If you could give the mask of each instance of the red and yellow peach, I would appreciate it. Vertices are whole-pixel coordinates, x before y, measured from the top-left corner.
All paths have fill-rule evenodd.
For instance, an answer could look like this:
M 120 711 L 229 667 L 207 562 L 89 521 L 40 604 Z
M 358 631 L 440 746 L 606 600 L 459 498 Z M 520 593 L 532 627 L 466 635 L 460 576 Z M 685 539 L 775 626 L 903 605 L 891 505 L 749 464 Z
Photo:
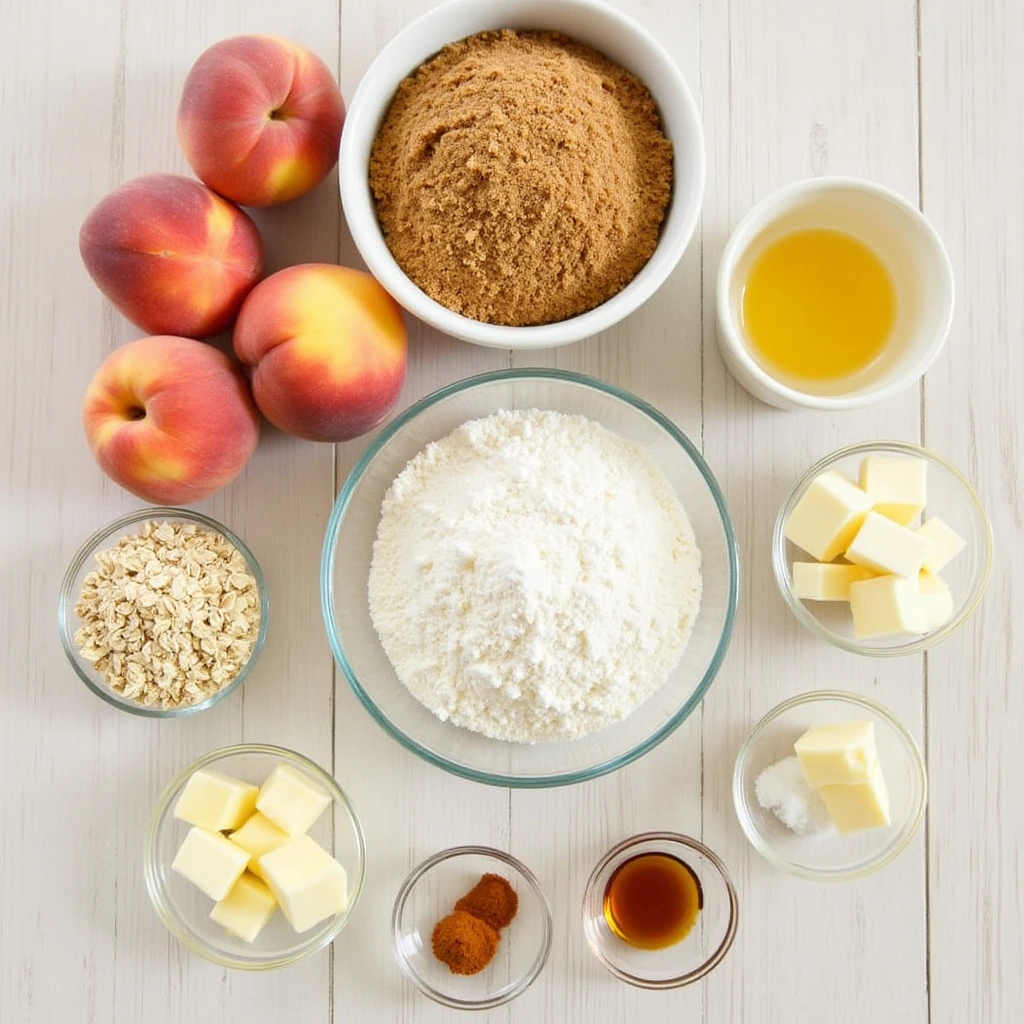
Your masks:
M 148 174 L 129 181 L 102 200 L 87 217 L 80 230 L 79 246 L 86 268 L 101 291 L 129 320 L 148 333 L 208 337 L 230 326 L 244 298 L 263 273 L 263 247 L 257 228 L 246 214 L 195 180 L 168 174 Z
M 260 420 L 241 369 L 230 357 L 209 345 L 188 338 L 157 336 L 139 339 L 114 351 L 102 364 L 87 389 L 83 407 L 83 424 L 91 448 L 103 471 L 117 483 L 142 499 L 159 504 L 181 505 L 201 500 L 233 480 L 243 468 L 258 442 Z
M 369 431 L 384 419 L 399 397 L 404 382 L 406 365 L 406 331 L 399 306 L 368 273 L 333 265 L 307 264 L 287 268 L 266 279 L 249 295 L 238 316 L 233 337 L 235 354 L 251 368 L 252 391 L 257 405 L 266 418 L 285 432 L 314 441 L 343 441 Z
M 345 110 L 343 99 L 329 69 L 316 55 L 296 44 L 277 37 L 246 35 L 220 41 L 201 54 L 185 80 L 177 117 L 178 138 L 186 157 L 198 177 L 217 192 L 240 204 L 263 207 L 295 199 L 319 183 L 336 164 Z

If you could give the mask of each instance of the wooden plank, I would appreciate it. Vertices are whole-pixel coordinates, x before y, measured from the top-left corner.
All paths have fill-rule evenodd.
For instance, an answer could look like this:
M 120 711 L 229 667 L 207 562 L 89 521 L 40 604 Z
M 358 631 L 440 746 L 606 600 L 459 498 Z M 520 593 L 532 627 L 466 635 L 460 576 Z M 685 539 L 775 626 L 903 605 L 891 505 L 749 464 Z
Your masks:
M 266 573 L 273 603 L 272 627 L 262 659 L 241 694 L 203 716 L 178 723 L 142 722 L 102 706 L 75 681 L 53 641 L 52 608 L 61 571 L 78 543 L 94 528 L 138 502 L 103 479 L 87 451 L 78 420 L 82 390 L 108 350 L 141 333 L 103 304 L 78 262 L 74 232 L 87 211 L 109 188 L 138 173 L 155 170 L 188 171 L 175 142 L 174 115 L 183 75 L 206 44 L 247 29 L 276 31 L 307 43 L 333 66 L 337 58 L 337 19 L 332 8 L 313 3 L 150 6 L 127 2 L 80 10 L 78 5 L 51 5 L 44 19 L 32 18 L 3 36 L 46 56 L 22 86 L 33 95 L 31 106 L 12 89 L 5 119 L 25 159 L 11 241 L 9 296 L 28 294 L 14 355 L 25 374 L 54 384 L 49 398 L 19 412 L 12 449 L 12 538 L 23 537 L 12 573 L 37 587 L 30 618 L 16 626 L 27 642 L 14 656 L 32 665 L 37 684 L 24 690 L 26 714 L 4 716 L 8 777 L 38 778 L 16 816 L 25 828 L 4 833 L 22 846 L 4 851 L 7 892 L 29 892 L 39 941 L 55 944 L 45 956 L 61 969 L 61 985 L 44 963 L 41 944 L 15 958 L 25 936 L 5 940 L 4 1020 L 82 1020 L 83 993 L 90 1020 L 242 1020 L 294 1011 L 325 1020 L 329 1007 L 329 956 L 317 957 L 280 979 L 228 974 L 183 951 L 166 935 L 145 894 L 139 863 L 143 832 L 155 797 L 172 773 L 203 751 L 245 738 L 270 739 L 297 747 L 324 764 L 331 760 L 331 724 L 320 710 L 331 702 L 331 665 L 317 617 L 319 540 L 332 492 L 332 449 L 296 443 L 269 432 L 239 484 L 199 507 L 229 524 L 251 544 Z M 291 210 L 289 225 L 270 229 L 270 264 L 337 257 L 337 185 L 330 183 Z M 35 853 L 26 859 L 24 843 L 30 835 Z M 27 658 L 28 650 L 43 650 L 43 660 Z M 70 700 L 72 714 L 53 717 Z M 19 765 L 26 757 L 34 768 L 27 775 Z M 10 60 L 25 73 L 29 61 Z M 10 678 L 25 675 L 11 664 Z
M 843 444 L 872 437 L 919 439 L 918 395 L 915 391 L 865 411 L 836 415 L 778 412 L 754 401 L 729 378 L 715 347 L 715 272 L 729 231 L 754 202 L 784 184 L 816 174 L 848 174 L 880 181 L 916 201 L 917 180 L 915 11 L 911 0 L 843 6 L 763 0 L 745 5 L 704 5 L 704 113 L 709 152 L 709 188 L 704 210 L 704 450 L 735 516 L 744 569 L 744 591 L 733 649 L 704 706 L 705 837 L 738 875 L 742 923 L 734 952 L 707 986 L 707 1021 L 869 1020 L 915 1022 L 927 1019 L 923 839 L 919 836 L 898 861 L 873 878 L 830 888 L 783 876 L 763 862 L 746 842 L 732 813 L 731 763 L 746 733 L 767 709 L 796 692 L 834 686 L 870 694 L 894 709 L 919 739 L 922 727 L 922 671 L 920 658 L 878 663 L 839 653 L 802 631 L 776 593 L 770 567 L 770 530 L 788 486 L 812 461 Z
M 587 878 L 600 857 L 618 841 L 650 829 L 668 829 L 701 836 L 701 713 L 697 712 L 655 751 L 629 767 L 591 783 L 548 792 L 512 791 L 513 851 L 534 869 L 548 888 L 557 925 L 550 963 L 539 981 L 511 1007 L 513 1021 L 550 1020 L 612 1022 L 637 1017 L 703 1019 L 701 985 L 660 993 L 641 991 L 618 981 L 599 964 L 589 949 L 581 926 L 580 905 Z M 643 308 L 615 327 L 579 344 L 542 352 L 513 352 L 514 366 L 550 366 L 586 374 L 617 385 L 645 399 L 667 414 L 699 447 L 701 435 L 700 229 L 679 266 Z M 679 65 L 698 104 L 703 70 L 700 57 L 700 5 L 657 0 L 647 3 L 619 0 L 614 4 L 655 34 Z
M 76 243 L 77 224 L 94 199 L 111 185 L 111 159 L 118 151 L 119 63 L 123 54 L 117 4 L 108 3 L 93 11 L 74 2 L 55 2 L 38 11 L 27 5 L 5 5 L 0 40 L 0 119 L 4 125 L 0 222 L 3 340 L 9 369 L 0 385 L 0 444 L 4 475 L 0 569 L 0 658 L 4 681 L 0 710 L 0 767 L 9 783 L 0 794 L 0 878 L 6 907 L 0 921 L 0 1019 L 35 1024 L 56 1020 L 112 1021 L 116 999 L 110 966 L 115 907 L 112 882 L 117 846 L 112 799 L 123 773 L 115 758 L 118 717 L 89 694 L 71 673 L 55 635 L 56 598 L 64 568 L 84 536 L 116 511 L 85 444 L 79 421 L 82 391 L 97 362 L 104 324 L 101 300 L 80 265 Z
M 1024 197 L 1020 181 L 1024 158 L 1024 7 L 1016 1 L 968 5 L 942 1 L 921 5 L 923 207 L 947 242 L 954 265 L 958 295 L 954 327 L 946 350 L 925 383 L 925 443 L 948 457 L 974 481 L 990 517 L 995 535 L 995 561 L 988 593 L 977 615 L 960 633 L 928 656 L 928 727 L 931 780 L 929 915 L 933 1022 L 1012 1021 L 1024 1017 L 1024 945 L 1020 924 L 1024 903 L 1024 818 L 1017 780 L 1024 774 L 1019 725 L 1024 718 L 1024 648 L 1018 635 L 1024 572 L 1022 496 L 1024 360 L 1020 334 L 1024 315 Z
M 335 775 L 352 795 L 367 836 L 368 856 L 367 884 L 351 928 L 336 943 L 334 1021 L 416 1022 L 426 1024 L 457 1021 L 465 1014 L 436 1005 L 401 976 L 390 947 L 391 908 L 403 879 L 415 865 L 438 850 L 461 844 L 483 844 L 509 849 L 508 792 L 454 778 L 403 749 L 375 724 L 352 693 L 339 670 L 335 685 Z M 508 352 L 478 348 L 447 337 L 408 316 L 409 360 L 406 384 L 396 412 L 436 389 L 460 378 L 508 366 Z M 381 6 L 345 2 L 341 6 L 340 80 L 345 97 L 351 97 L 363 73 L 382 47 L 410 21 L 435 4 L 435 0 L 404 0 Z M 371 437 L 338 446 L 337 479 L 339 488 Z M 340 262 L 352 266 L 365 267 L 344 227 Z M 506 1009 L 482 1015 L 488 1020 L 506 1020 Z
M 265 572 L 271 597 L 271 626 L 261 660 L 238 699 L 172 733 L 159 730 L 125 745 L 124 759 L 139 757 L 138 743 L 151 751 L 150 787 L 137 795 L 130 790 L 122 803 L 134 813 L 119 825 L 128 865 L 138 860 L 128 857 L 159 785 L 193 756 L 226 743 L 255 739 L 294 748 L 326 766 L 331 764 L 332 728 L 324 709 L 331 705 L 332 667 L 317 613 L 319 549 L 333 482 L 332 447 L 299 442 L 265 425 L 260 446 L 239 482 L 200 505 L 235 528 L 252 547 Z M 128 0 L 124 177 L 156 168 L 190 174 L 176 141 L 175 118 L 183 77 L 200 52 L 217 40 L 243 32 L 266 32 L 291 38 L 315 51 L 333 69 L 338 55 L 338 12 L 313 0 L 282 6 L 268 1 L 169 5 L 156 9 L 138 0 Z M 166 1012 L 168 1020 L 215 1018 L 221 1020 L 277 1019 L 294 1012 L 321 1020 L 330 1012 L 331 956 L 313 957 L 280 976 L 258 975 L 252 979 L 219 969 L 183 952 L 162 930 L 152 914 L 138 913 L 145 896 L 137 871 L 118 878 L 118 941 L 114 955 L 126 959 L 147 948 L 144 968 L 133 973 L 119 992 L 119 1008 L 138 1007 L 143 1017 Z M 294 262 L 337 261 L 339 213 L 334 175 L 312 192 L 288 207 L 257 212 L 267 246 L 268 272 Z

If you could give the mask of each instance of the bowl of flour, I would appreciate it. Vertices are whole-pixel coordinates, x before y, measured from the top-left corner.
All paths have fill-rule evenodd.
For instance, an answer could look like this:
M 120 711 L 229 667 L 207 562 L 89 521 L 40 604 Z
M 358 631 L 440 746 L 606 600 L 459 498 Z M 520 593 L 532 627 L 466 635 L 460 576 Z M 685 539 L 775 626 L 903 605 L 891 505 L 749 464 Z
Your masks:
M 489 374 L 456 383 L 420 401 L 384 429 L 351 473 L 335 504 L 327 529 L 321 573 L 322 607 L 334 657 L 357 698 L 387 732 L 424 759 L 461 776 L 498 785 L 537 787 L 574 783 L 603 774 L 636 759 L 670 734 L 697 707 L 727 651 L 738 598 L 738 555 L 729 514 L 715 479 L 690 440 L 656 410 L 620 389 L 573 373 L 530 368 Z

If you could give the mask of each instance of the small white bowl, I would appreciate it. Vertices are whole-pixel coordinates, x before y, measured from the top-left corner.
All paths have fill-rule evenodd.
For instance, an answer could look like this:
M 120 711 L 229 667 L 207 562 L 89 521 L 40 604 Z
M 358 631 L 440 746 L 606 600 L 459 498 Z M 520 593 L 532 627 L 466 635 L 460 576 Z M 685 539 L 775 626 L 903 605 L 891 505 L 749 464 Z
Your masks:
M 607 329 L 638 308 L 656 291 L 679 261 L 694 232 L 699 216 L 705 183 L 705 154 L 700 115 L 680 70 L 659 42 L 646 30 L 619 11 L 596 0 L 451 0 L 415 19 L 384 48 L 367 71 L 349 105 L 339 153 L 339 180 L 343 207 L 351 235 L 370 272 L 405 309 L 438 330 L 474 344 L 505 349 L 540 349 L 574 342 Z M 395 261 L 382 235 L 368 181 L 370 149 L 399 83 L 444 46 L 479 32 L 503 28 L 560 32 L 595 49 L 639 77 L 648 86 L 658 106 L 664 132 L 674 147 L 674 190 L 655 253 L 635 278 L 615 296 L 586 313 L 556 323 L 527 327 L 495 325 L 465 317 L 436 302 L 411 281 Z
M 880 402 L 914 384 L 927 370 L 945 343 L 952 320 L 954 296 L 953 268 L 940 237 L 921 212 L 896 193 L 870 182 L 840 176 L 800 181 L 764 199 L 749 212 L 730 236 L 721 260 L 717 282 L 718 344 L 724 360 L 737 381 L 759 400 L 782 409 L 804 408 L 837 411 Z M 897 316 L 892 337 L 882 358 L 851 386 L 829 381 L 814 389 L 799 390 L 773 377 L 752 354 L 742 327 L 741 310 L 744 285 L 755 258 L 771 243 L 790 232 L 811 228 L 832 228 L 856 237 L 877 253 L 893 277 L 897 296 Z

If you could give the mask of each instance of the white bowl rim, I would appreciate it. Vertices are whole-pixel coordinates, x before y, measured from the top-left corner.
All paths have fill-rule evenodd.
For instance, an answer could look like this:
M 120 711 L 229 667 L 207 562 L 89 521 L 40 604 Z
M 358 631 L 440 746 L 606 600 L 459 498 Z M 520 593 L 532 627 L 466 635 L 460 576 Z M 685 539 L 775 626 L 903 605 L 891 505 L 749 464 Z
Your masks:
M 687 159 L 696 177 L 694 199 L 674 228 L 671 205 L 654 253 L 637 275 L 619 292 L 594 309 L 555 323 L 524 327 L 491 324 L 463 316 L 441 305 L 416 286 L 400 268 L 381 237 L 373 237 L 371 229 L 379 234 L 372 205 L 364 203 L 362 190 L 353 183 L 366 177 L 366 169 L 355 162 L 352 131 L 343 130 L 339 151 L 338 174 L 342 204 L 353 242 L 374 278 L 408 311 L 437 330 L 479 346 L 515 350 L 533 350 L 574 343 L 613 326 L 640 307 L 657 291 L 678 263 L 689 244 L 700 219 L 706 183 L 706 149 L 700 112 L 678 65 L 651 32 L 619 10 L 600 0 L 550 0 L 553 8 L 586 8 L 615 23 L 621 31 L 637 37 L 675 81 L 676 96 L 693 128 Z M 347 108 L 346 130 L 355 116 L 358 128 L 362 104 L 383 68 L 392 63 L 400 40 L 418 32 L 423 24 L 463 10 L 486 10 L 494 5 L 493 0 L 449 0 L 414 19 L 384 46 L 363 76 Z M 670 224 L 675 231 L 671 247 L 663 249 Z
M 952 324 L 955 301 L 955 284 L 952 263 L 947 250 L 936 229 L 919 208 L 895 191 L 872 181 L 855 177 L 835 175 L 804 179 L 790 184 L 764 197 L 752 207 L 731 232 L 720 260 L 716 288 L 716 300 L 719 343 L 727 349 L 730 355 L 758 385 L 790 406 L 819 410 L 839 411 L 857 408 L 883 401 L 911 386 L 927 372 L 946 342 Z M 875 387 L 868 387 L 850 395 L 815 395 L 789 387 L 767 374 L 749 354 L 731 311 L 730 286 L 741 256 L 753 238 L 754 229 L 769 224 L 774 220 L 780 205 L 796 196 L 830 191 L 838 188 L 854 189 L 892 203 L 910 216 L 930 242 L 939 258 L 945 283 L 943 294 L 944 311 L 941 325 L 930 345 L 916 360 L 892 379 Z

